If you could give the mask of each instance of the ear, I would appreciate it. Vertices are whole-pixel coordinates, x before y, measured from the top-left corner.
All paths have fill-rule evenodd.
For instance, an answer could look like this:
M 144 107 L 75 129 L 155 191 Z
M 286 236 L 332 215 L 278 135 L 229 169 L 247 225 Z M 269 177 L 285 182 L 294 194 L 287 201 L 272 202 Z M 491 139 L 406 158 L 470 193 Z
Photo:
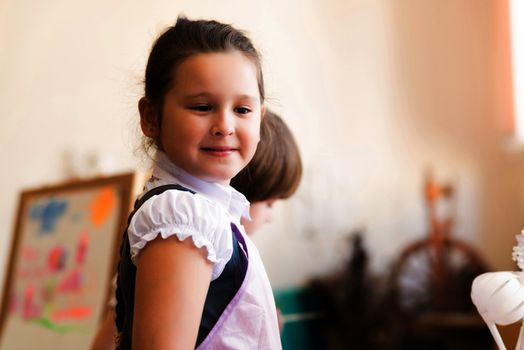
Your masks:
M 157 139 L 160 134 L 160 129 L 159 125 L 158 116 L 155 108 L 146 97 L 142 97 L 138 103 L 138 107 L 140 115 L 140 123 L 142 131 L 144 135 L 150 138 Z
M 265 105 L 262 105 L 261 108 L 261 115 L 259 127 L 258 137 L 257 144 L 261 141 L 262 123 L 266 115 L 266 113 L 267 109 Z
M 262 105 L 261 110 L 261 120 L 263 120 L 266 114 L 267 109 L 265 105 Z

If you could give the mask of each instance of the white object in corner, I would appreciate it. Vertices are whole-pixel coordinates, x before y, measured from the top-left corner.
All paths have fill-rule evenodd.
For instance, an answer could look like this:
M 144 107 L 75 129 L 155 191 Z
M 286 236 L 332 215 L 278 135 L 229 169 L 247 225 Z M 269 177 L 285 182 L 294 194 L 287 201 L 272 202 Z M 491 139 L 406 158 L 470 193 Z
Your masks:
M 524 271 L 516 272 L 503 271 L 501 272 L 491 272 L 483 274 L 475 278 L 472 285 L 471 298 L 481 316 L 486 323 L 500 350 L 507 350 L 496 326 L 497 324 L 502 325 L 508 325 L 524 319 Z M 512 257 L 517 263 L 520 269 L 524 270 L 524 230 L 517 237 L 518 245 L 514 247 Z M 521 327 L 517 344 L 516 350 L 524 350 L 524 323 Z

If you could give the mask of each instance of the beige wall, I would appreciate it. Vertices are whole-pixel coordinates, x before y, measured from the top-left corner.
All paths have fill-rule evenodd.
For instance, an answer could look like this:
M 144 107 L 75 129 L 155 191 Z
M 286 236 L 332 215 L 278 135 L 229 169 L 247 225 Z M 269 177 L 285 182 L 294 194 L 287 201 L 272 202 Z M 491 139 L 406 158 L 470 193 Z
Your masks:
M 311 276 L 330 270 L 345 256 L 345 236 L 355 228 L 364 227 L 375 268 L 385 267 L 404 244 L 424 234 L 426 228 L 421 191 L 424 170 L 431 164 L 439 178 L 456 182 L 458 200 L 457 235 L 477 246 L 497 269 L 513 269 L 509 253 L 524 220 L 522 155 L 506 149 L 498 121 L 502 118 L 495 105 L 494 77 L 499 73 L 494 57 L 496 24 L 493 1 L 416 0 L 242 1 L 89 1 L 79 2 L 59 1 L 0 0 L 0 159 L 3 164 L 0 209 L 0 241 L 9 242 L 19 190 L 64 179 L 63 154 L 69 150 L 77 160 L 98 152 L 103 162 L 102 170 L 117 171 L 136 167 L 139 161 L 132 152 L 136 144 L 136 102 L 140 94 L 142 72 L 149 47 L 156 34 L 182 12 L 191 17 L 211 17 L 232 23 L 247 30 L 262 51 L 271 107 L 281 113 L 293 130 L 302 149 L 306 168 L 304 181 L 296 197 L 279 206 L 276 221 L 255 236 L 275 286 L 298 285 Z M 8 243 L 0 245 L 0 277 L 2 281 L 8 255 Z

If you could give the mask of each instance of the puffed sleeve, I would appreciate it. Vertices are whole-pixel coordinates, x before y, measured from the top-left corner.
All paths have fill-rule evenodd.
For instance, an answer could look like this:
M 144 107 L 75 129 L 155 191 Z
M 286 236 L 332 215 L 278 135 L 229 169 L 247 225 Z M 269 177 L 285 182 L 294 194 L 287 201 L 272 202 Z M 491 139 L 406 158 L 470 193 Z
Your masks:
M 149 242 L 156 239 L 159 234 L 164 239 L 174 235 L 181 241 L 190 237 L 197 248 L 205 247 L 207 251 L 207 259 L 213 263 L 212 281 L 219 277 L 232 254 L 232 234 L 228 215 L 218 204 L 211 202 L 199 195 L 183 191 L 170 190 L 152 197 L 145 202 L 134 215 L 128 227 L 128 233 L 131 251 L 131 259 L 136 266 L 139 256 L 140 250 Z

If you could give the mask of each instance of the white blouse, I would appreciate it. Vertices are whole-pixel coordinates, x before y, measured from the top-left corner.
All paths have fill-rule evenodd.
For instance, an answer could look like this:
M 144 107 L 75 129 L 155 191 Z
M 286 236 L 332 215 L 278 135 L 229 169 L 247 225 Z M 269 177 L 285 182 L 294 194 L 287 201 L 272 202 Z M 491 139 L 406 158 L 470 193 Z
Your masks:
M 249 218 L 249 203 L 241 193 L 229 186 L 203 181 L 187 173 L 172 163 L 163 152 L 158 151 L 155 161 L 152 178 L 147 182 L 143 194 L 156 187 L 168 184 L 178 184 L 196 192 L 196 195 L 186 191 L 168 190 L 147 200 L 138 210 L 133 217 L 128 227 L 128 233 L 131 250 L 131 259 L 136 266 L 140 251 L 151 241 L 160 236 L 165 239 L 174 235 L 181 241 L 190 237 L 197 248 L 205 247 L 207 251 L 207 259 L 213 263 L 212 280 L 218 278 L 232 255 L 233 250 L 232 243 L 231 223 L 235 224 L 241 231 L 240 217 Z

